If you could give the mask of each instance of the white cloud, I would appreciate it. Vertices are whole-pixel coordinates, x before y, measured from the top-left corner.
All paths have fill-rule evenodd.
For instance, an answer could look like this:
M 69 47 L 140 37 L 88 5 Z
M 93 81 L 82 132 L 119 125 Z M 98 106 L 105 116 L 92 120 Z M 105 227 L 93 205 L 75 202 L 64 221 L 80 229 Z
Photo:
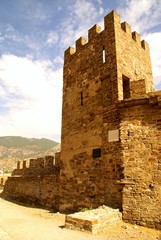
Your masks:
M 53 61 L 53 63 L 56 65 L 60 65 L 58 64 L 63 65 L 64 60 L 61 56 L 57 56 Z
M 53 46 L 54 45 L 58 42 L 59 37 L 57 32 L 52 31 L 48 34 L 47 39 L 47 43 L 49 46 Z
M 160 88 L 161 90 L 161 43 L 161 32 L 157 32 L 159 33 L 151 33 L 145 36 L 146 39 L 149 44 L 151 52 L 151 58 L 153 70 L 153 74 L 155 82 L 155 85 L 157 89 Z
M 60 47 L 65 48 L 67 48 L 72 45 L 75 41 L 76 40 L 82 36 L 86 37 L 88 33 L 88 29 L 98 22 L 103 19 L 104 10 L 102 6 L 102 1 L 97 1 L 97 4 L 95 3 L 91 0 L 78 0 L 74 1 L 74 4 L 69 4 L 68 8 L 69 10 L 69 17 L 64 19 L 64 20 L 61 25 L 60 30 L 61 34 L 60 39 Z
M 5 93 L 5 88 L 4 90 L 3 86 L 0 85 L 0 98 L 4 97 L 6 92 Z
M 3 41 L 4 43 L 5 38 L 4 37 L 0 35 L 0 45 Z
M 36 49 L 39 48 L 38 45 L 39 44 L 34 42 L 32 38 L 27 35 L 25 35 L 21 33 L 10 24 L 7 24 L 3 27 L 5 28 L 4 32 L 0 38 L 2 38 L 2 40 L 6 45 L 7 41 L 9 46 L 12 45 L 12 42 L 16 43 L 20 45 L 21 44 L 23 44 L 32 49 Z
M 140 33 L 142 33 L 147 30 L 159 24 L 160 24 L 161 18 L 160 11 L 161 13 L 161 1 L 159 0 L 125 0 L 121 2 L 121 7 L 118 7 L 117 10 L 121 16 L 123 20 L 128 22 L 133 26 L 135 26 L 135 30 L 139 32 Z
M 20 36 L 16 31 L 14 27 L 10 24 L 6 24 L 4 33 L 3 38 L 6 40 L 10 40 L 10 39 L 16 42 L 20 42 L 22 40 Z
M 20 135 L 30 137 L 45 137 L 52 138 L 56 137 L 60 135 L 61 121 L 62 78 L 62 69 L 55 71 L 52 70 L 50 61 L 34 61 L 30 58 L 23 58 L 12 55 L 3 55 L 0 60 L 0 83 L 4 86 L 7 91 L 6 92 L 0 87 L 0 94 L 2 90 L 2 96 L 0 104 L 2 110 L 4 100 L 5 102 L 5 107 L 9 110 L 5 114 L 1 115 L 0 120 L 0 131 L 1 135 Z
M 33 5 L 33 1 L 25 1 L 22 3 L 24 8 L 24 13 L 22 9 L 22 11 L 23 15 L 21 15 L 23 18 L 31 21 L 35 23 L 40 24 L 40 22 L 44 21 L 49 19 L 50 17 L 47 11 L 47 10 L 42 3 L 38 1 L 34 1 L 34 3 Z
M 6 33 L 9 32 L 14 32 L 15 31 L 14 27 L 10 24 L 7 24 L 6 27 L 5 31 Z
M 74 13 L 74 18 L 77 18 L 77 22 L 78 20 L 81 21 L 88 21 L 88 18 L 93 19 L 96 17 L 97 13 L 95 6 L 92 2 L 92 1 L 83 0 L 79 1 L 81 0 L 76 0 L 74 4 L 70 13 L 73 16 Z
M 102 0 L 97 0 L 99 4 L 102 4 Z
M 101 6 L 99 9 L 99 15 L 100 15 L 104 14 L 104 10 Z

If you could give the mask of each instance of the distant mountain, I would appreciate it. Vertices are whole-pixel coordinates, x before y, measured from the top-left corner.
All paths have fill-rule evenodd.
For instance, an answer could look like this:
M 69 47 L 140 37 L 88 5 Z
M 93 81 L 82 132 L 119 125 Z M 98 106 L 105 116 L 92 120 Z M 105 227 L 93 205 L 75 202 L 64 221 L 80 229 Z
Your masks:
M 55 152 L 60 151 L 60 144 L 57 142 L 47 139 L 43 138 L 41 139 L 31 138 L 27 138 L 16 136 L 7 136 L 5 137 L 0 137 L 0 170 L 4 170 L 6 172 L 11 171 L 15 168 L 17 160 L 22 160 L 26 159 L 34 158 L 47 155 L 54 155 Z

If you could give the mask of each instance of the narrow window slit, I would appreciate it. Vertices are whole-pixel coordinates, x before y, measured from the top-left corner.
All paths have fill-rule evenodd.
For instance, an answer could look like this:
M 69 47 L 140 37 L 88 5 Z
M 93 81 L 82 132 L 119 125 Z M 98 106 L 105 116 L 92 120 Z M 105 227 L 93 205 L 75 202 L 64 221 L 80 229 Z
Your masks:
M 83 106 L 83 92 L 80 93 L 81 102 L 81 106 Z
M 102 51 L 103 57 L 103 63 L 107 62 L 106 61 L 105 52 L 105 47 L 103 47 L 103 53 Z

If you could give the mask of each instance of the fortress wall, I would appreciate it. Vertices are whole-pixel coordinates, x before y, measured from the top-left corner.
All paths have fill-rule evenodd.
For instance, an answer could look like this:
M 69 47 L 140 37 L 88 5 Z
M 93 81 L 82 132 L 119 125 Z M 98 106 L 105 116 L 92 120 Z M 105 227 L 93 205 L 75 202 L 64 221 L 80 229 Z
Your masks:
M 59 176 L 60 175 L 57 174 L 53 175 L 44 176 L 24 177 L 9 177 L 5 184 L 3 194 L 2 192 L 2 197 L 24 203 L 32 205 L 41 206 L 52 209 L 54 209 L 58 210 L 59 208 L 59 180 Z
M 58 163 L 59 165 L 59 160 L 58 160 L 60 153 L 57 153 L 55 159 L 54 156 L 45 156 L 45 158 L 30 159 L 29 161 L 18 161 L 17 164 L 17 168 L 13 171 L 12 176 L 39 176 L 51 174 L 57 172 L 59 168 Z
M 154 98 L 146 99 L 130 102 L 123 102 L 121 110 L 121 140 L 123 152 L 124 172 L 125 181 L 132 183 L 125 184 L 123 191 L 123 219 L 127 221 L 145 226 L 161 229 L 161 158 L 161 106 L 159 98 L 155 97 Z
M 70 163 L 73 167 L 73 171 L 76 167 L 80 170 L 74 176 L 74 178 L 64 178 L 62 182 L 62 176 L 61 175 L 60 186 L 60 205 L 59 207 L 60 211 L 68 210 L 77 211 L 83 207 L 91 208 L 89 207 L 95 208 L 99 206 L 104 204 L 112 206 L 118 207 L 118 200 L 117 195 L 119 195 L 123 187 L 116 185 L 116 179 L 110 179 L 110 171 L 112 170 L 107 168 L 102 158 L 91 160 L 91 159 L 86 152 L 75 155 L 71 160 Z M 118 194 L 118 188 L 120 192 Z
M 38 205 L 49 208 L 59 209 L 59 187 L 60 189 L 59 180 L 59 157 L 60 153 L 56 153 L 55 160 L 53 156 L 46 156 L 43 158 L 31 159 L 28 161 L 17 161 L 17 169 L 13 170 L 12 177 L 9 177 L 5 184 L 3 192 L 2 197 L 10 199 L 29 204 Z

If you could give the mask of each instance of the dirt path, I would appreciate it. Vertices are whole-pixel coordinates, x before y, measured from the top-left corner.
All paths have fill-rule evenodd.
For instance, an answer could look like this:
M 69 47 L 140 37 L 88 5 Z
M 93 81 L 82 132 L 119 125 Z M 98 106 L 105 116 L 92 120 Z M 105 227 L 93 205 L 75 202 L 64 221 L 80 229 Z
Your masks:
M 129 240 L 133 239 L 142 240 L 161 240 L 161 232 L 154 230 L 136 226 L 124 223 L 121 223 L 114 227 L 108 227 L 105 231 L 101 236 L 93 236 L 89 234 L 77 231 L 70 230 L 63 228 L 65 220 L 65 215 L 57 213 L 50 213 L 49 211 L 41 209 L 22 206 L 16 204 L 11 202 L 6 201 L 0 198 L 0 240 L 74 240 Z

